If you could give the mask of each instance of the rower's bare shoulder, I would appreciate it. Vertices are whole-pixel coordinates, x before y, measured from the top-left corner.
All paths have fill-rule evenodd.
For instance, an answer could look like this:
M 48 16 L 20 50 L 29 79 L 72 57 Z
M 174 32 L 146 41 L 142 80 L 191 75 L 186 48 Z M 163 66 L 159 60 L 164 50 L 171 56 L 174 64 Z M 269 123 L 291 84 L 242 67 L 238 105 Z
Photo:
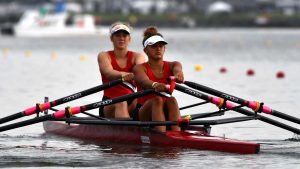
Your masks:
M 178 61 L 171 61 L 167 63 L 172 67 L 176 65 L 180 65 L 181 67 L 181 63 Z
M 144 63 L 145 61 L 145 57 L 142 53 L 134 52 L 133 53 L 134 62 L 137 64 Z
M 99 52 L 98 57 L 98 62 L 109 60 L 109 56 L 107 52 L 101 51 L 103 52 Z
M 145 68 L 142 63 L 138 64 L 133 67 L 133 72 L 138 72 L 145 71 Z

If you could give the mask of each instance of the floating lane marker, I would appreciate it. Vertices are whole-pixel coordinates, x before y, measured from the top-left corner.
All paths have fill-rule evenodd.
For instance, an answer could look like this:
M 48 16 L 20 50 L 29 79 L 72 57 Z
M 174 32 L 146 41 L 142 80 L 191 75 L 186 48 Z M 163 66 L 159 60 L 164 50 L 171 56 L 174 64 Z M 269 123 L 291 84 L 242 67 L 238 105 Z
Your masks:
M 58 57 L 57 53 L 53 52 L 51 54 L 51 58 L 52 60 L 56 60 Z
M 227 68 L 225 67 L 221 67 L 219 71 L 219 72 L 225 74 L 223 73 L 227 73 Z
M 194 68 L 195 68 L 195 71 L 202 71 L 203 70 L 203 66 L 199 64 L 196 64 Z
M 88 58 L 84 55 L 80 55 L 80 59 L 79 57 L 80 61 L 84 61 Z
M 30 50 L 26 50 L 24 53 L 25 57 L 31 57 L 32 56 L 32 52 Z
M 250 76 L 254 76 L 255 72 L 253 69 L 248 69 L 247 71 L 247 75 Z
M 9 52 L 9 49 L 7 48 L 3 48 L 2 50 L 3 56 L 8 56 Z
M 276 75 L 276 76 L 278 79 L 282 79 L 285 78 L 285 73 L 282 71 L 278 71 Z

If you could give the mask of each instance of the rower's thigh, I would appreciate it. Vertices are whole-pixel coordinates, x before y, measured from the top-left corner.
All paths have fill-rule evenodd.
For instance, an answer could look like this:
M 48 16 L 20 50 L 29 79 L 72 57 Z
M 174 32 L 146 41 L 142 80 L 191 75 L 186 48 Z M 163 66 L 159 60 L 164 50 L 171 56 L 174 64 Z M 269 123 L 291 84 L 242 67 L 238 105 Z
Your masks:
M 148 102 L 147 100 L 139 110 L 138 114 L 139 118 L 139 120 L 144 121 L 150 121 L 152 116 L 152 106 L 153 102 L 152 100 L 148 100 Z
M 103 109 L 104 116 L 107 118 L 114 118 L 115 112 L 115 105 L 107 105 L 109 106 L 105 106 Z
M 134 99 L 128 107 L 128 112 L 129 110 L 130 114 L 136 109 L 137 103 L 137 99 Z

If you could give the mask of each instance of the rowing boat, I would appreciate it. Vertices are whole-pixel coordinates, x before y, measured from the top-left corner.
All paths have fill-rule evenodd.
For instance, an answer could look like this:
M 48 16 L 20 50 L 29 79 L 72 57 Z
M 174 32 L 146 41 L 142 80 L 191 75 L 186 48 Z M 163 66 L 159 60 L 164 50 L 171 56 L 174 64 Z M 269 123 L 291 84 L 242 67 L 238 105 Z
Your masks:
M 161 94 L 154 91 L 154 89 L 147 89 L 130 94 L 121 96 L 115 98 L 92 103 L 85 105 L 73 107 L 67 107 L 63 110 L 54 109 L 53 107 L 94 93 L 122 83 L 123 79 L 113 81 L 49 102 L 47 98 L 43 104 L 38 103 L 34 106 L 14 114 L 0 118 L 0 124 L 12 121 L 22 117 L 37 114 L 37 117 L 18 122 L 0 126 L 0 132 L 22 127 L 38 123 L 43 122 L 44 130 L 48 133 L 100 142 L 114 142 L 126 144 L 135 144 L 165 147 L 174 147 L 189 148 L 244 154 L 253 154 L 258 153 L 261 146 L 257 143 L 214 136 L 210 135 L 210 126 L 224 124 L 254 120 L 259 120 L 300 135 L 300 129 L 275 120 L 260 114 L 263 113 L 295 123 L 300 125 L 300 119 L 270 108 L 260 102 L 254 101 L 250 101 L 233 96 L 197 83 L 186 81 L 183 83 L 189 88 L 179 84 L 173 84 L 171 88 L 203 100 L 202 102 L 180 108 L 180 110 L 209 103 L 216 105 L 219 109 L 218 111 L 193 114 L 184 117 L 180 117 L 177 121 L 134 121 L 130 119 L 110 119 L 102 118 L 86 112 L 90 110 L 145 96 L 149 94 Z M 238 117 L 206 120 L 196 120 L 210 117 L 223 115 L 227 111 L 234 111 L 247 116 Z M 176 125 L 181 127 L 182 131 L 169 131 L 162 133 L 154 130 L 153 127 L 158 126 L 171 126 Z M 88 115 L 90 117 L 79 117 L 73 116 L 80 113 Z M 48 115 L 48 110 L 54 110 L 54 113 Z M 210 96 L 204 93 L 208 93 L 215 96 Z M 45 112 L 40 116 L 39 112 Z M 251 109 L 244 109 L 246 107 Z
M 210 128 L 199 126 L 194 126 L 190 129 L 185 130 L 181 131 L 168 131 L 165 133 L 161 133 L 154 130 L 148 127 L 127 126 L 113 125 L 97 125 L 75 124 L 67 124 L 66 122 L 56 121 L 44 121 L 43 124 L 44 130 L 48 133 L 59 135 L 87 140 L 91 140 L 99 142 L 112 142 L 128 144 L 135 144 L 155 146 L 162 147 L 171 147 L 190 148 L 204 150 L 208 150 L 244 154 L 254 154 L 259 152 L 260 148 L 260 144 L 247 141 L 242 141 L 209 135 Z

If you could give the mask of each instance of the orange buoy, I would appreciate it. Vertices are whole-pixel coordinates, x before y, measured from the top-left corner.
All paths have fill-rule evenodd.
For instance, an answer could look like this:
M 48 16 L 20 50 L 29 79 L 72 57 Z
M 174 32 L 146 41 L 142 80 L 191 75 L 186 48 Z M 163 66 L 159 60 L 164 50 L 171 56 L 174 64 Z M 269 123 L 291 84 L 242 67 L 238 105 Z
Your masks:
M 227 68 L 225 67 L 221 67 L 219 71 L 221 72 L 219 73 L 226 73 L 227 72 Z
M 285 77 L 285 73 L 283 71 L 279 71 L 278 73 L 277 71 L 276 77 L 279 79 L 281 79 Z
M 253 76 L 255 73 L 253 69 L 249 69 L 247 72 L 248 77 L 249 76 Z

